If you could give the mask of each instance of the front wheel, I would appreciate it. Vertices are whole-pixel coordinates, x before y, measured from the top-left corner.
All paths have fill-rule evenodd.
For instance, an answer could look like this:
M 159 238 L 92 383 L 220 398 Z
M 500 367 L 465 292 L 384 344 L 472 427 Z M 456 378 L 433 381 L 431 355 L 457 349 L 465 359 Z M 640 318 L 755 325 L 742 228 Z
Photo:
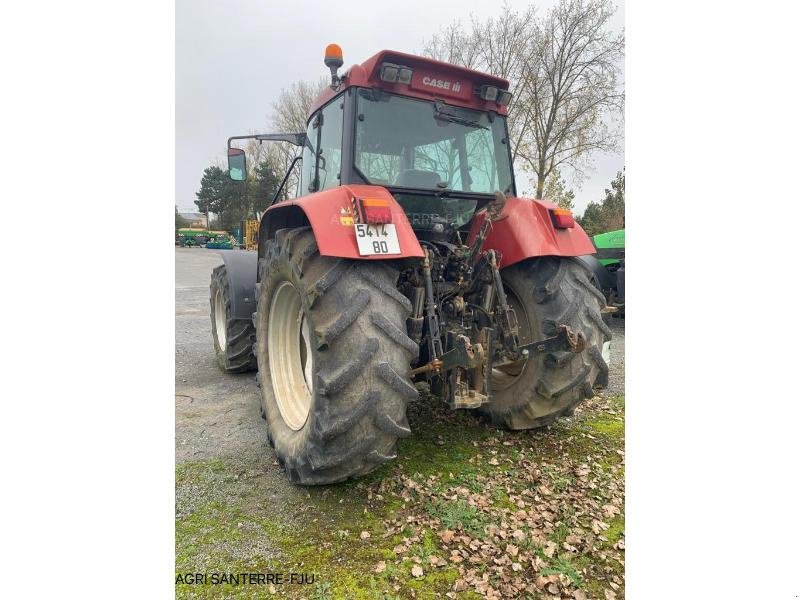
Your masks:
M 218 365 L 223 372 L 230 373 L 237 373 L 255 370 L 256 366 L 255 356 L 253 352 L 253 344 L 255 337 L 255 330 L 251 319 L 235 319 L 231 317 L 231 300 L 229 283 L 225 264 L 213 269 L 210 287 L 211 321 L 215 352 Z
M 605 305 L 604 296 L 590 282 L 588 271 L 578 260 L 564 257 L 541 257 L 512 265 L 501 272 L 509 303 L 516 312 L 520 329 L 520 343 L 525 344 L 556 335 L 560 325 L 564 324 L 585 334 L 587 341 L 586 349 L 580 353 L 563 351 L 531 355 L 527 360 L 498 366 L 492 372 L 492 401 L 480 409 L 497 424 L 515 430 L 536 428 L 549 425 L 562 415 L 570 415 L 581 401 L 594 395 L 593 388 L 606 386 L 608 377 L 608 364 L 604 355 L 611 337 L 611 331 L 604 321 L 600 311 Z

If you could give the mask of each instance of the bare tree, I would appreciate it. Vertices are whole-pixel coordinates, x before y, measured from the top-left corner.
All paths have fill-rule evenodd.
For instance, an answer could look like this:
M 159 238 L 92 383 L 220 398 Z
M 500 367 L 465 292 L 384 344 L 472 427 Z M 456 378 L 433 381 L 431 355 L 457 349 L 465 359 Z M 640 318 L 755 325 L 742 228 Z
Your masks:
M 282 90 L 277 101 L 273 103 L 269 130 L 276 133 L 292 133 L 305 132 L 307 128 L 306 123 L 311 105 L 329 83 L 325 78 L 321 78 L 315 82 L 299 81 L 294 83 L 288 88 Z M 286 142 L 271 142 L 263 145 L 264 151 L 263 160 L 267 161 L 274 172 L 281 180 L 289 168 L 293 159 L 300 151 L 297 147 Z M 299 174 L 296 168 L 288 180 L 283 193 L 284 198 L 294 196 L 299 183 Z
M 617 149 L 621 133 L 606 122 L 622 112 L 624 100 L 620 78 L 624 47 L 624 33 L 608 32 L 609 21 L 616 9 L 610 0 L 562 0 L 542 18 L 537 18 L 533 6 L 519 13 L 505 4 L 499 17 L 482 21 L 472 18 L 470 31 L 462 32 L 458 22 L 444 29 L 424 46 L 426 55 L 491 73 L 509 79 L 514 95 L 508 121 L 513 162 L 533 171 L 537 178 L 536 197 L 542 197 L 548 175 L 559 167 L 570 167 L 578 178 L 584 175 L 593 151 Z
M 461 65 L 471 69 L 479 68 L 479 42 L 474 28 L 467 32 L 462 27 L 460 19 L 443 28 L 426 43 L 423 52 L 430 57 L 447 63 Z
M 551 9 L 538 31 L 534 48 L 526 63 L 520 86 L 530 95 L 530 103 L 525 107 L 533 123 L 533 143 L 518 152 L 537 176 L 537 197 L 541 197 L 547 177 L 556 167 L 568 166 L 581 175 L 593 151 L 609 151 L 617 148 L 621 132 L 608 126 L 604 117 L 620 113 L 623 107 L 624 98 L 619 79 L 624 50 L 624 33 L 614 34 L 607 30 L 608 22 L 616 10 L 609 0 L 563 0 Z
M 523 90 L 518 90 L 517 82 L 522 78 L 527 53 L 532 46 L 537 26 L 535 8 L 531 6 L 522 12 L 515 11 L 505 2 L 499 18 L 492 17 L 482 22 L 472 16 L 468 30 L 464 30 L 459 20 L 444 28 L 425 43 L 422 53 L 438 60 L 489 73 L 509 80 L 515 95 L 510 108 L 508 120 L 512 160 L 517 161 L 517 148 L 522 140 L 528 138 L 532 128 L 529 113 L 515 108 L 527 101 Z
M 244 147 L 248 174 L 248 179 L 252 179 L 259 164 L 265 160 L 267 152 L 265 145 L 255 140 L 247 140 L 247 141 Z M 257 132 L 251 131 L 248 133 L 255 133 Z

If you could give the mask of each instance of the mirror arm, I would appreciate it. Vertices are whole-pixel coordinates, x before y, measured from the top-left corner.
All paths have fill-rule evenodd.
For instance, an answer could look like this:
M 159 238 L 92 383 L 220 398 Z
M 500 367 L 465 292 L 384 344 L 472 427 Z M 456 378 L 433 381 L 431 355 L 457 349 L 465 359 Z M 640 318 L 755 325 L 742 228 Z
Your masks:
M 306 133 L 291 133 L 287 134 L 258 134 L 229 137 L 227 145 L 230 150 L 232 140 L 253 139 L 263 142 L 264 141 L 285 141 L 297 146 L 304 146 L 306 139 Z

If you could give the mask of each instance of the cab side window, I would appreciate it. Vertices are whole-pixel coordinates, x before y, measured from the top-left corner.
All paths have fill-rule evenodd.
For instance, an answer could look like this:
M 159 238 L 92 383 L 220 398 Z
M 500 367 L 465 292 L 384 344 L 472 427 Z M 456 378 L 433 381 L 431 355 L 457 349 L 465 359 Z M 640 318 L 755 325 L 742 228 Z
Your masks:
M 320 143 L 318 163 L 319 190 L 322 190 L 338 186 L 341 179 L 341 155 L 343 120 L 343 96 L 339 96 L 322 109 L 322 129 Z
M 341 175 L 341 151 L 343 127 L 343 95 L 339 95 L 316 113 L 309 123 L 306 144 L 303 150 L 302 173 L 300 196 L 340 185 Z
M 320 113 L 317 113 L 311 120 L 308 125 L 306 140 L 302 155 L 302 161 L 301 180 L 298 195 L 302 196 L 316 191 L 315 179 L 315 173 Z

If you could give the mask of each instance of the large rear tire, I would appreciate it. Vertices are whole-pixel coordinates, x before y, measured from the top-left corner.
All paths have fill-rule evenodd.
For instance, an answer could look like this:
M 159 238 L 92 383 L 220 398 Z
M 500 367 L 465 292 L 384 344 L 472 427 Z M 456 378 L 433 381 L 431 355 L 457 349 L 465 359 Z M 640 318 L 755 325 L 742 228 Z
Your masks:
M 604 344 L 611 339 L 611 332 L 600 312 L 606 303 L 603 295 L 590 281 L 590 273 L 578 260 L 560 257 L 542 257 L 521 262 L 503 270 L 501 274 L 510 304 L 515 309 L 520 327 L 520 342 L 524 344 L 558 334 L 558 325 L 567 324 L 575 331 L 583 332 L 587 340 L 586 350 L 578 354 L 564 351 L 532 355 L 526 361 L 493 370 L 493 393 L 491 402 L 480 409 L 497 424 L 513 430 L 529 429 L 547 426 L 563 415 L 570 415 L 581 401 L 594 395 L 594 387 L 605 387 L 608 377 L 608 365 L 603 356 Z
M 411 434 L 406 415 L 407 402 L 419 396 L 410 379 L 410 361 L 418 353 L 418 347 L 405 333 L 405 322 L 412 309 L 409 300 L 395 289 L 399 271 L 384 262 L 357 261 L 320 256 L 310 228 L 278 230 L 276 238 L 267 242 L 265 258 L 259 260 L 256 355 L 258 360 L 263 415 L 268 424 L 269 440 L 291 482 L 308 485 L 327 484 L 366 474 L 396 456 L 396 439 Z
M 213 269 L 210 288 L 212 335 L 214 342 L 217 364 L 224 373 L 237 373 L 255 370 L 257 365 L 253 349 L 253 344 L 255 340 L 255 329 L 251 319 L 231 319 L 231 303 L 229 283 L 225 265 L 223 264 Z

